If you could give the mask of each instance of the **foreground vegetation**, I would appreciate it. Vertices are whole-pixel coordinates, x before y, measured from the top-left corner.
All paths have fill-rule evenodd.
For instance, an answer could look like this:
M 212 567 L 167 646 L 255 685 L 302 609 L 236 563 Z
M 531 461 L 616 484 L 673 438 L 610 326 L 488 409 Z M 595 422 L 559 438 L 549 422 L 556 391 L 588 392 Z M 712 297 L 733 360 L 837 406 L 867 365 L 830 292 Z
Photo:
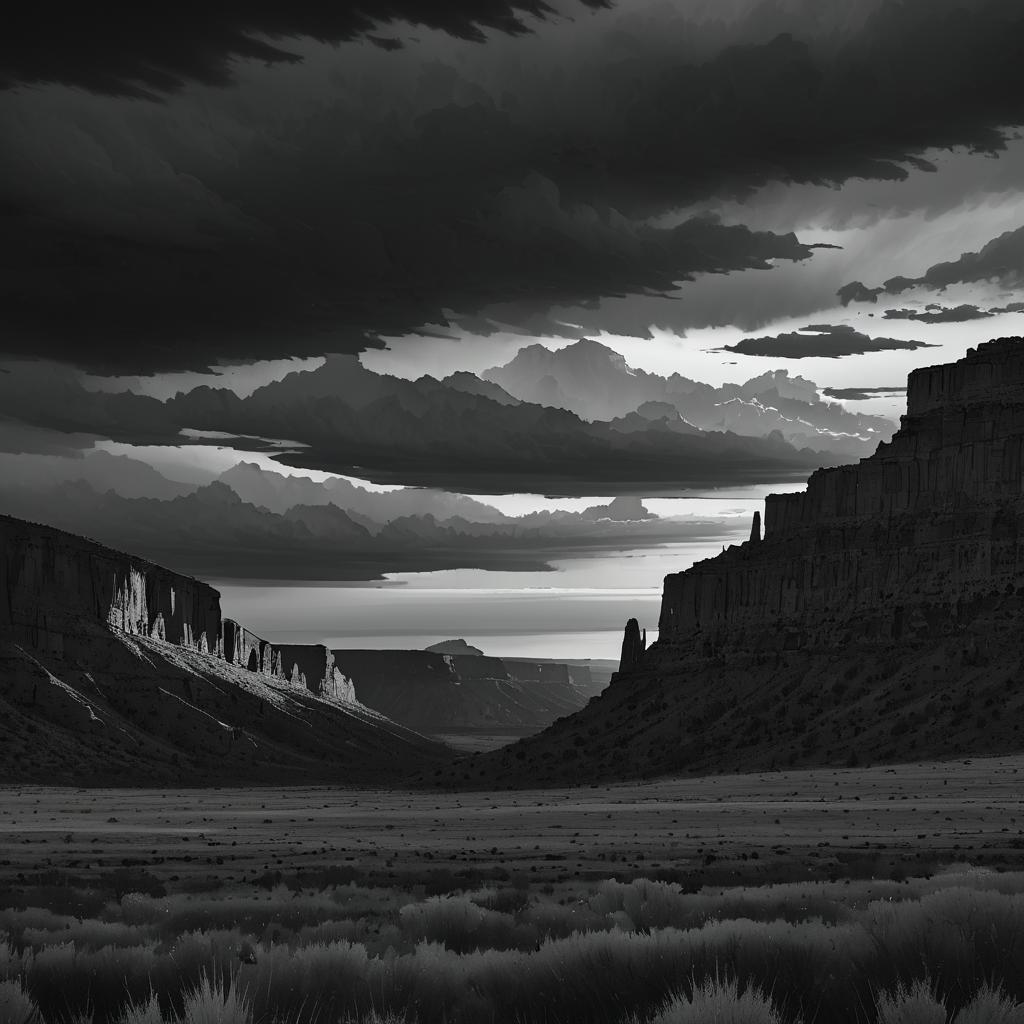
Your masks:
M 925 879 L 818 882 L 685 892 L 676 884 L 644 880 L 602 882 L 586 891 L 490 887 L 442 896 L 324 881 L 321 889 L 282 886 L 273 875 L 248 893 L 162 892 L 139 874 L 140 891 L 105 893 L 54 882 L 5 892 L 0 919 L 0 1021 L 150 1024 L 173 1021 L 325 1024 L 342 1021 L 495 1022 L 610 1022 L 636 1024 L 700 1021 L 776 1022 L 1024 1024 L 1024 906 L 1024 873 L 999 874 L 960 866 Z

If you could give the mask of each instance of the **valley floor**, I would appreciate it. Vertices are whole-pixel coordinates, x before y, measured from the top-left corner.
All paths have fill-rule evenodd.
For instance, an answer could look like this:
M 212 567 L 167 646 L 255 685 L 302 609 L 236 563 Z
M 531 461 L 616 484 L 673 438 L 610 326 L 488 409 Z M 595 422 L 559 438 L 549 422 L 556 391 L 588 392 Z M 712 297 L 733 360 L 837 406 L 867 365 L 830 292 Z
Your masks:
M 173 789 L 85 789 L 12 786 L 0 788 L 0 885 L 56 872 L 85 873 L 129 867 L 150 873 L 169 887 L 200 884 L 230 888 L 272 871 L 288 875 L 337 870 L 359 882 L 386 885 L 418 881 L 437 891 L 488 880 L 557 884 L 597 878 L 645 876 L 693 884 L 756 884 L 777 879 L 885 876 L 958 860 L 1000 868 L 1024 869 L 1024 759 L 1023 755 L 850 769 L 821 769 L 676 779 L 542 791 L 442 793 L 308 787 Z
M 841 770 L 808 770 L 541 791 L 452 794 L 341 788 L 76 789 L 27 786 L 0 788 L 0 1020 L 93 1024 L 266 1024 L 678 1024 L 685 1021 L 762 1021 L 774 1024 L 891 1024 L 902 1021 L 1011 1022 L 1024 1015 L 1024 756 Z

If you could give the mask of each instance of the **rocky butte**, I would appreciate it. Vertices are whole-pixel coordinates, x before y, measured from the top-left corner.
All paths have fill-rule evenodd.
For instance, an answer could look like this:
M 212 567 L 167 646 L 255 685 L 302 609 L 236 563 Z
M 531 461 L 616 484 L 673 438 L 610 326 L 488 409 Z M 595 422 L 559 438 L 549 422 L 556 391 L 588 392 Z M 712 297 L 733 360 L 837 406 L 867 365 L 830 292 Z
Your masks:
M 473 778 L 548 781 L 708 770 L 755 770 L 801 764 L 843 765 L 1024 750 L 1024 338 L 1002 338 L 979 346 L 954 363 L 914 370 L 908 379 L 908 408 L 894 437 L 856 464 L 815 471 L 801 493 L 767 496 L 763 538 L 756 518 L 750 540 L 665 579 L 657 642 L 643 652 L 635 620 L 627 625 L 621 668 L 602 696 L 537 736 L 481 759 Z

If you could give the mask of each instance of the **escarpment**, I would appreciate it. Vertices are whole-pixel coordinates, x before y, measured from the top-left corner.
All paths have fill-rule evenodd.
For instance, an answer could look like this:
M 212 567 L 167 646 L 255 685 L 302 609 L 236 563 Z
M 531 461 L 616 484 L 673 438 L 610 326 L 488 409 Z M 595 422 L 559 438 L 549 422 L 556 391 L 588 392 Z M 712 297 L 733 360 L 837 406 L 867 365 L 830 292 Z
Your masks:
M 893 438 L 857 464 L 814 472 L 804 492 L 767 496 L 764 539 L 737 546 L 665 579 L 658 645 L 695 643 L 704 653 L 827 645 L 855 640 L 898 641 L 905 633 L 949 632 L 970 621 L 982 604 L 1014 592 L 1024 581 L 1024 341 L 1002 339 L 979 346 L 958 363 L 912 371 L 908 383 L 908 412 Z
M 442 774 L 452 785 L 532 785 L 656 775 L 669 772 L 756 771 L 803 765 L 838 766 L 1024 751 L 1024 339 L 1004 338 L 981 345 L 953 364 L 917 369 L 908 376 L 908 411 L 894 437 L 856 465 L 817 470 L 800 493 L 767 496 L 763 524 L 755 517 L 749 540 L 665 578 L 657 641 L 644 650 L 637 622 L 627 623 L 620 668 L 605 691 L 579 712 L 556 722 L 544 732 Z
M 153 636 L 174 644 L 205 652 L 220 652 L 222 623 L 219 592 L 201 582 L 53 528 L 0 516 L 0 539 L 3 555 L 0 565 L 0 627 L 37 650 L 60 654 L 85 622 L 115 627 L 131 635 Z
M 108 626 L 130 636 L 148 637 L 214 657 L 269 678 L 302 686 L 314 693 L 344 694 L 347 688 L 334 670 L 333 654 L 323 645 L 273 645 L 234 620 L 222 616 L 219 592 L 203 582 L 55 528 L 0 515 L 0 545 L 4 554 L 0 566 L 0 630 L 37 651 L 59 656 L 73 656 L 82 641 Z
M 62 531 L 0 516 L 0 780 L 14 782 L 132 784 L 256 781 L 268 782 L 386 780 L 445 760 L 447 750 L 356 702 L 351 681 L 335 668 L 332 652 L 324 646 L 271 644 L 234 620 L 222 616 L 219 592 L 202 582 Z

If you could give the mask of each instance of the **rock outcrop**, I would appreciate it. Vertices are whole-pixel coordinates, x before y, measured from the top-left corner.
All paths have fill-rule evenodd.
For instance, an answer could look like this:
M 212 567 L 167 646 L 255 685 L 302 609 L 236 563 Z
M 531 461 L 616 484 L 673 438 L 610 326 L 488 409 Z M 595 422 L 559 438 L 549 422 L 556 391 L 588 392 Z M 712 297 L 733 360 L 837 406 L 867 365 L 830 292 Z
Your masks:
M 35 649 L 59 655 L 74 641 L 84 621 L 117 628 L 130 635 L 152 637 L 202 652 L 220 654 L 222 627 L 219 592 L 204 583 L 62 531 L 0 515 L 0 629 Z
M 478 759 L 470 771 L 481 786 L 559 784 L 581 779 L 637 777 L 668 772 L 748 771 L 811 764 L 846 765 L 1013 752 L 1024 749 L 1024 687 L 1020 686 L 1024 629 L 1024 339 L 1007 338 L 981 345 L 956 363 L 915 370 L 908 380 L 908 410 L 892 440 L 855 465 L 816 471 L 802 493 L 768 496 L 762 537 L 755 519 L 750 540 L 665 579 L 658 640 L 638 658 L 638 629 L 627 627 L 621 669 L 598 699 L 534 737 Z
M 224 618 L 222 630 L 222 653 L 226 662 L 269 677 L 279 677 L 281 673 L 280 659 L 272 645 L 232 619 Z
M 55 528 L 0 515 L 0 630 L 31 649 L 59 656 L 73 655 L 84 633 L 91 637 L 97 627 L 112 627 L 130 636 L 148 637 L 214 657 L 269 678 L 304 687 L 311 692 L 342 697 L 352 689 L 334 669 L 332 652 L 323 645 L 273 645 L 230 618 L 222 617 L 219 592 L 203 582 Z
M 912 371 L 908 383 L 908 410 L 895 437 L 859 464 L 815 471 L 803 492 L 767 496 L 764 541 L 741 545 L 665 579 L 659 643 L 695 643 L 705 656 L 741 649 L 761 651 L 848 642 L 853 639 L 898 640 L 906 631 L 940 633 L 969 622 L 977 603 L 1016 590 L 1024 581 L 1024 341 L 1002 339 L 979 346 L 958 363 Z
M 481 656 L 485 653 L 478 648 L 469 644 L 463 639 L 453 639 L 433 644 L 425 648 L 428 651 L 436 653 L 456 655 L 470 655 Z
M 279 660 L 281 677 L 294 685 L 302 686 L 317 695 L 333 691 L 335 684 L 334 655 L 325 645 L 281 645 L 276 648 L 277 656 Z
M 273 645 L 221 613 L 219 592 L 200 581 L 56 529 L 0 516 L 0 781 L 135 783 L 371 779 L 381 782 L 446 760 L 447 750 L 355 701 L 351 681 L 335 668 L 332 652 L 323 645 Z
M 620 659 L 619 674 L 631 671 L 641 662 L 646 648 L 646 629 L 642 635 L 637 618 L 630 618 L 625 627 Z

